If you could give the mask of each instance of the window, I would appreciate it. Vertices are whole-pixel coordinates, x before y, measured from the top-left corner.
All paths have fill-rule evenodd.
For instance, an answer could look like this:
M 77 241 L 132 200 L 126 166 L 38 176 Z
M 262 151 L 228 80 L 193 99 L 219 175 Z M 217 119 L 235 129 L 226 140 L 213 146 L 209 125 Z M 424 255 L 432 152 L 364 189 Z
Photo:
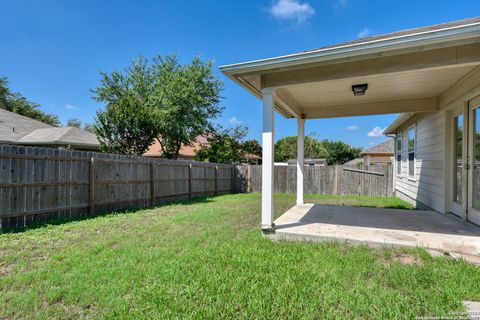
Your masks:
M 414 125 L 408 129 L 408 175 L 411 179 L 415 177 L 415 159 L 416 139 L 416 126 Z
M 401 176 L 402 166 L 402 133 L 398 133 L 396 139 L 396 165 L 397 175 Z

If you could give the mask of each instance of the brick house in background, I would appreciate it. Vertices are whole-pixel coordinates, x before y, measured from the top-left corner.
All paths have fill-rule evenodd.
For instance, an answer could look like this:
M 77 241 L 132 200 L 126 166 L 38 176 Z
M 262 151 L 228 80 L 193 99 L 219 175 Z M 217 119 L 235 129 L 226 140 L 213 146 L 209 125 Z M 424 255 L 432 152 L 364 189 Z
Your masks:
M 179 152 L 178 159 L 187 160 L 193 160 L 197 152 L 204 147 L 208 147 L 209 143 L 206 137 L 200 136 L 192 144 L 192 146 L 182 146 Z M 162 152 L 160 144 L 157 139 L 144 154 L 144 156 L 151 157 L 162 157 Z
M 393 162 L 394 150 L 394 139 L 389 139 L 389 140 L 379 144 L 367 149 L 361 153 L 365 165 L 380 164 L 388 164 Z

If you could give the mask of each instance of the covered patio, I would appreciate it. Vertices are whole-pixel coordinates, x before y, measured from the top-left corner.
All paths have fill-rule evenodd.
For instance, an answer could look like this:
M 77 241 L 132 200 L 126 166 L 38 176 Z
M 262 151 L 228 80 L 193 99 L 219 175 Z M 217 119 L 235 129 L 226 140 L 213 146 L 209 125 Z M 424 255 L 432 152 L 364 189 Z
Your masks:
M 312 119 L 401 113 L 403 117 L 413 114 L 436 112 L 461 96 L 466 89 L 478 86 L 480 81 L 477 74 L 480 64 L 480 19 L 476 18 L 367 38 L 284 56 L 230 65 L 221 67 L 222 72 L 261 100 L 263 109 L 263 137 L 262 199 L 261 228 L 265 234 L 274 234 L 276 238 L 314 240 L 318 239 L 393 245 L 422 246 L 453 252 L 458 251 L 478 255 L 480 246 L 479 229 L 461 220 L 455 221 L 439 213 L 423 211 L 402 211 L 348 207 L 321 206 L 304 203 L 303 179 L 304 165 L 304 136 L 306 120 Z M 273 217 L 274 112 L 297 121 L 297 205 L 274 222 Z
M 480 256 L 480 228 L 451 215 L 444 215 L 434 211 L 394 209 L 311 204 L 295 205 L 275 221 L 275 232 L 268 237 L 276 240 L 310 241 L 314 242 L 335 241 L 351 244 L 366 244 L 373 247 L 415 247 L 420 246 L 440 252 L 459 255 L 467 258 Z

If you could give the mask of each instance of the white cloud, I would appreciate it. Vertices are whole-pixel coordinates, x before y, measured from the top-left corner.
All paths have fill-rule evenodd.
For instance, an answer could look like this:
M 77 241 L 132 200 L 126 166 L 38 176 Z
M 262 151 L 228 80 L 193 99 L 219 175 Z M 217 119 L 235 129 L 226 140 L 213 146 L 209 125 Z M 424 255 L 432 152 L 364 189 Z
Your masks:
M 387 128 L 383 128 L 383 129 L 377 126 L 371 130 L 367 135 L 370 137 L 379 137 L 383 136 L 383 131 Z
M 367 37 L 371 35 L 371 30 L 368 28 L 364 28 L 361 30 L 360 31 L 357 36 L 359 38 L 363 38 Z
M 80 108 L 74 105 L 69 104 L 65 104 L 65 108 L 71 110 L 77 110 Z
M 243 123 L 243 122 L 239 120 L 235 117 L 231 117 L 229 120 L 229 123 L 233 125 L 239 125 Z
M 315 11 L 311 5 L 307 2 L 303 2 L 303 3 L 298 0 L 276 0 L 271 6 L 268 10 L 271 15 L 276 18 L 280 20 L 292 20 L 299 24 L 306 22 L 306 20 L 315 14 Z
M 349 131 L 353 131 L 358 129 L 360 128 L 356 125 L 349 125 L 351 126 L 347 126 L 345 129 Z

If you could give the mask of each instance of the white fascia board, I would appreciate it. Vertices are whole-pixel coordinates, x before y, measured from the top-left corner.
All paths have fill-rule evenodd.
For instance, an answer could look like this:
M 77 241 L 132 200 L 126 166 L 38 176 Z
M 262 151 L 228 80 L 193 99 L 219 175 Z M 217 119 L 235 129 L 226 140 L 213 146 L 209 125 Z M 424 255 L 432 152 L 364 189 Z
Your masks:
M 401 49 L 418 46 L 422 46 L 451 41 L 455 41 L 480 36 L 480 23 L 477 22 L 469 25 L 465 25 L 431 31 L 426 31 L 419 33 L 384 39 L 374 40 L 358 44 L 353 44 L 337 47 L 297 53 L 283 56 L 240 63 L 221 66 L 219 67 L 222 72 L 228 74 L 236 74 L 248 72 L 253 72 L 270 68 L 275 68 L 292 66 L 305 63 L 317 62 L 337 59 L 347 57 L 351 57 L 359 55 L 376 53 L 394 49 Z
M 395 130 L 400 126 L 406 121 L 415 115 L 414 111 L 409 113 L 405 113 L 401 114 L 384 130 L 383 134 L 395 134 Z

